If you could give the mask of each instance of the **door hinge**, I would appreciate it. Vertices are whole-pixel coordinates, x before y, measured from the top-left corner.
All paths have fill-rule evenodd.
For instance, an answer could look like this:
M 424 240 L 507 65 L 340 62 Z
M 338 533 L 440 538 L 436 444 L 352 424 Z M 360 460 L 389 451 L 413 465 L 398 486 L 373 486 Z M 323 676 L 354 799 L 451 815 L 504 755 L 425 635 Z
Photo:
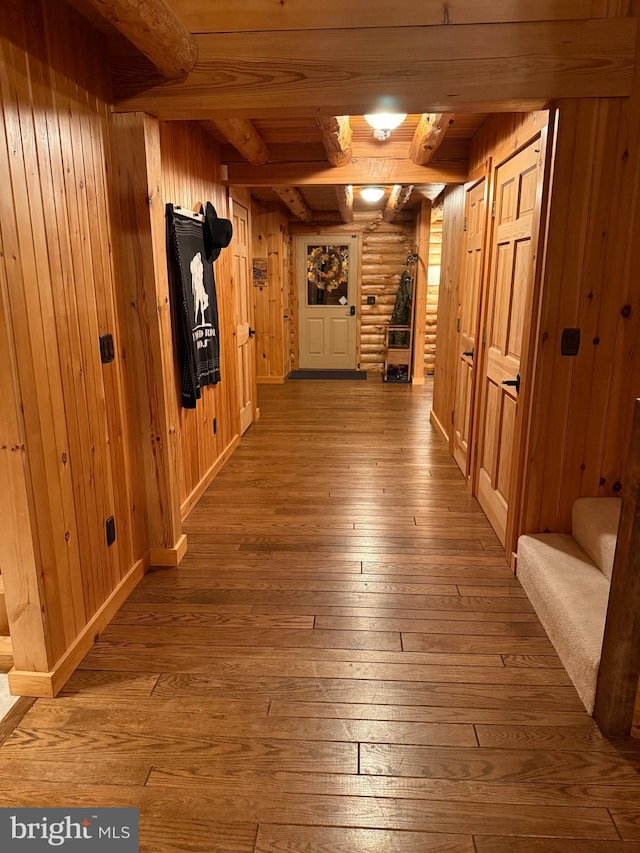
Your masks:
M 478 440 L 475 440 L 474 445 L 474 456 L 477 457 L 478 453 Z
M 482 331 L 482 342 L 483 344 L 486 343 L 487 337 L 486 330 L 486 326 Z
M 496 214 L 496 204 L 495 200 L 492 201 L 491 216 L 493 218 L 495 218 Z
M 460 332 L 461 328 L 461 322 L 460 318 L 457 318 L 456 323 L 456 328 L 457 332 Z
M 466 232 L 467 232 L 468 228 L 468 219 L 466 216 L 464 219 L 463 231 Z
M 452 410 L 451 413 L 451 422 L 453 425 L 454 421 L 455 410 Z

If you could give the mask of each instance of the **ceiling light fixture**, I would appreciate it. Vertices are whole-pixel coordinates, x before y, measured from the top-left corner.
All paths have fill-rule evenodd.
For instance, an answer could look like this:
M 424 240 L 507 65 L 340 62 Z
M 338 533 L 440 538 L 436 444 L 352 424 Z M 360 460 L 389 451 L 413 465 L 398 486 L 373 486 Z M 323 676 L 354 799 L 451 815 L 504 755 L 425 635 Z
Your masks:
M 381 200 L 385 193 L 384 187 L 370 186 L 360 188 L 360 194 L 364 201 L 371 203 L 374 203 Z
M 384 113 L 380 113 L 368 114 L 363 117 L 374 130 L 374 136 L 377 140 L 384 141 L 390 137 L 391 131 L 395 129 L 403 123 L 407 116 L 406 114 Z

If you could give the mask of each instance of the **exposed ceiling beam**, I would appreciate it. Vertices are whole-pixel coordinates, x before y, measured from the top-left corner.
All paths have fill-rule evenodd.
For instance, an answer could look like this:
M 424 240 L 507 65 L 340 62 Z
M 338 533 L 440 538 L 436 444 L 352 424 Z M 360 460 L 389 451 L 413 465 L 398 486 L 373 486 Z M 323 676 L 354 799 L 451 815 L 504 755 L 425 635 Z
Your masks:
M 294 187 L 273 187 L 273 190 L 280 198 L 296 217 L 308 223 L 313 217 L 312 213 L 306 204 L 300 192 Z
M 482 105 L 507 102 L 519 110 L 557 98 L 629 96 L 631 90 L 637 21 L 634 17 L 596 20 L 424 27 L 278 32 L 215 33 L 196 36 L 199 51 L 198 62 L 185 81 L 157 84 L 143 68 L 132 68 L 130 56 L 122 67 L 114 63 L 114 83 L 118 111 L 141 110 L 165 119 L 204 119 L 216 117 L 308 116 L 369 113 L 376 108 L 381 92 L 395 100 L 395 109 L 406 113 L 483 111 Z
M 419 165 L 426 165 L 432 158 L 444 139 L 449 128 L 453 125 L 455 116 L 449 113 L 443 114 L 424 113 L 421 117 L 414 133 L 409 152 L 410 160 Z
M 353 220 L 354 216 L 353 204 L 354 200 L 353 186 L 349 184 L 350 185 L 341 185 L 336 187 L 336 194 L 339 211 L 342 218 L 345 223 L 349 223 Z
M 405 187 L 399 184 L 395 184 L 392 189 L 383 212 L 383 219 L 387 222 L 392 222 L 400 211 L 408 201 L 414 188 L 412 184 Z
M 254 165 L 264 165 L 269 159 L 269 150 L 266 143 L 248 119 L 235 119 L 213 119 L 202 123 L 206 128 L 216 130 L 250 163 Z
M 172 10 L 163 0 L 138 0 L 134 3 L 130 0 L 75 0 L 76 7 L 81 10 L 85 6 L 97 12 L 124 35 L 143 55 L 147 57 L 164 78 L 176 79 L 185 77 L 195 65 L 198 54 L 198 48 L 195 39 Z
M 317 29 L 357 28 L 366 19 L 369 27 L 448 25 L 564 19 L 584 19 L 607 16 L 603 9 L 604 3 L 594 4 L 593 0 L 556 0 L 547 3 L 540 0 L 497 1 L 493 0 L 458 0 L 446 4 L 441 0 L 423 0 L 399 3 L 379 2 L 373 3 L 369 0 L 325 0 L 321 5 L 315 0 L 297 0 L 293 3 L 277 3 L 255 2 L 250 5 L 250 17 L 245 6 L 236 0 L 216 0 L 213 13 L 211 0 L 190 0 L 182 3 L 185 22 L 192 32 L 202 32 L 214 29 L 221 32 L 245 31 L 250 28 L 258 31 L 285 30 L 307 30 L 311 19 Z
M 242 163 L 228 163 L 228 178 L 225 182 L 232 186 L 300 186 L 316 184 L 325 185 L 350 184 L 358 185 L 371 184 L 391 184 L 464 183 L 467 179 L 467 163 L 462 161 L 439 161 L 426 166 L 418 166 L 408 159 L 396 160 L 381 158 L 356 158 L 347 166 L 337 168 L 329 166 L 326 161 L 318 162 L 292 162 L 281 164 L 272 163 L 257 167 Z
M 316 123 L 322 132 L 322 141 L 326 151 L 329 163 L 333 166 L 338 167 L 347 165 L 353 157 L 351 147 L 352 133 L 349 115 L 331 117 L 321 117 L 316 119 Z

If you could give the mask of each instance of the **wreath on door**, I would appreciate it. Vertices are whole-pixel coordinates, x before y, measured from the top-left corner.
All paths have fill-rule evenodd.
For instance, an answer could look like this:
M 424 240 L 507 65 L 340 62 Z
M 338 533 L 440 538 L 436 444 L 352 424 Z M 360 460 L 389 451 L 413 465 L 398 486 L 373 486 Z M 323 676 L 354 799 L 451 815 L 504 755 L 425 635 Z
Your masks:
M 308 253 L 308 270 L 307 277 L 310 282 L 315 284 L 318 289 L 332 291 L 347 283 L 348 277 L 348 256 L 347 251 L 343 254 L 338 248 L 331 246 L 324 247 L 318 246 Z

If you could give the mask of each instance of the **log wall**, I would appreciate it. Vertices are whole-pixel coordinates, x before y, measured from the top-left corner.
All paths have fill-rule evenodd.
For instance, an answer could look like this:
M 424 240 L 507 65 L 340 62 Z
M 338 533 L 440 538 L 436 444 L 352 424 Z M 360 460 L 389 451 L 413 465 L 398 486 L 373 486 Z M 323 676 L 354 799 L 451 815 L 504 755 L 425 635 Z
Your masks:
M 443 230 L 443 218 L 439 215 L 432 218 L 430 231 L 427 291 L 426 327 L 424 347 L 425 373 L 434 374 L 435 370 L 438 303 L 441 269 Z
M 2 240 L 0 366 L 2 397 L 0 475 L 5 486 L 1 500 L 0 553 L 16 670 L 11 677 L 12 689 L 27 695 L 52 695 L 80 660 L 100 630 L 142 574 L 148 546 L 142 473 L 126 394 L 127 374 L 135 368 L 123 358 L 127 345 L 114 296 L 111 220 L 107 188 L 109 88 L 105 73 L 107 59 L 102 38 L 65 4 L 55 1 L 7 4 L 0 19 L 0 100 L 3 108 L 0 123 L 0 232 Z M 99 335 L 112 333 L 116 360 L 101 364 Z M 107 546 L 105 521 L 115 518 L 116 541 Z
M 359 236 L 361 251 L 360 264 L 358 321 L 359 325 L 358 350 L 358 364 L 361 369 L 382 373 L 384 357 L 384 331 L 391 318 L 402 273 L 405 269 L 406 258 L 415 248 L 413 219 L 410 214 L 401 215 L 394 223 L 385 223 L 379 214 L 356 212 L 353 220 L 350 224 L 336 223 L 319 226 L 291 223 L 292 234 L 317 235 L 340 233 Z M 293 326 L 297 328 L 297 313 L 293 314 L 293 306 L 297 307 L 297 281 L 294 274 L 290 282 Z M 367 305 L 367 296 L 373 296 L 376 300 L 374 305 Z M 295 358 L 297 362 L 297 342 L 295 348 Z
M 280 204 L 262 205 L 252 202 L 253 258 L 267 259 L 268 274 L 266 287 L 252 287 L 255 310 L 256 336 L 256 379 L 259 384 L 283 382 L 290 371 L 290 326 L 289 305 L 290 245 L 288 220 Z
M 195 410 L 179 409 L 180 471 L 180 497 L 183 517 L 189 511 L 239 440 L 239 407 L 237 396 L 235 333 L 235 300 L 232 277 L 232 251 L 231 247 L 223 250 L 214 265 L 220 329 L 221 382 L 216 385 L 205 387 Z M 196 123 L 184 122 L 170 123 L 160 122 L 160 142 L 163 200 L 192 209 L 196 203 L 211 201 L 220 217 L 228 217 L 227 194 L 220 182 L 220 158 L 218 145 L 206 131 Z M 175 374 L 172 380 L 177 390 L 179 377 L 178 364 L 174 357 Z M 217 424 L 215 434 L 213 428 L 214 418 Z

